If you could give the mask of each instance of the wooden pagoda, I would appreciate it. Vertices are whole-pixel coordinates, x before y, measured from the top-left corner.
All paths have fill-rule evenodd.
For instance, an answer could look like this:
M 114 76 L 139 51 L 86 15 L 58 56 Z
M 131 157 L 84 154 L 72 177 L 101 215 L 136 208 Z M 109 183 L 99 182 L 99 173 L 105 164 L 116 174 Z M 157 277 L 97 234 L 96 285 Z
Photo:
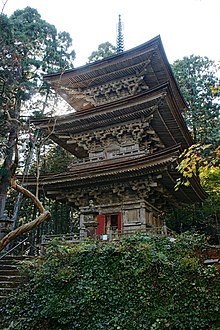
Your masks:
M 85 211 L 92 200 L 94 209 L 98 210 L 96 236 L 104 235 L 110 232 L 118 234 L 133 231 L 145 231 L 149 228 L 161 226 L 161 214 L 169 209 L 185 203 L 200 202 L 205 198 L 205 194 L 196 177 L 192 178 L 190 187 L 182 187 L 176 192 L 174 188 L 178 174 L 176 169 L 178 157 L 184 148 L 190 147 L 193 141 L 181 114 L 187 106 L 182 96 L 167 59 L 160 37 L 159 36 L 137 47 L 102 60 L 59 74 L 50 74 L 44 78 L 60 96 L 70 104 L 75 111 L 70 114 L 36 120 L 35 125 L 50 132 L 50 138 L 59 145 L 75 156 L 75 160 L 69 168 L 69 172 L 49 175 L 40 181 L 49 197 L 61 201 L 70 203 L 80 209 L 80 227 L 82 231 L 85 227 Z

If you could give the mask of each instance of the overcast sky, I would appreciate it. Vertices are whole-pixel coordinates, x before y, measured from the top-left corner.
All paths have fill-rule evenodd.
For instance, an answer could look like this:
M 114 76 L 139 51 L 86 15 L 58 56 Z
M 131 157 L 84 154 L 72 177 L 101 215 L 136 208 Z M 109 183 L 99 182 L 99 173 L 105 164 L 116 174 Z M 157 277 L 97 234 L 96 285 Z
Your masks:
M 99 44 L 108 41 L 115 45 L 116 39 L 118 16 L 120 13 L 124 26 L 124 42 L 126 50 L 139 45 L 160 34 L 170 64 L 176 59 L 180 59 L 191 54 L 203 56 L 207 56 L 211 59 L 216 60 L 220 60 L 220 38 L 219 33 L 220 11 L 220 0 L 111 0 L 8 0 L 3 11 L 9 16 L 17 9 L 22 9 L 28 6 L 36 8 L 43 18 L 48 22 L 55 25 L 58 31 L 65 31 L 69 32 L 73 40 L 73 47 L 76 52 L 76 59 L 74 63 L 75 67 L 85 64 L 92 51 L 96 50 Z M 0 0 L 1 8 L 6 0 Z

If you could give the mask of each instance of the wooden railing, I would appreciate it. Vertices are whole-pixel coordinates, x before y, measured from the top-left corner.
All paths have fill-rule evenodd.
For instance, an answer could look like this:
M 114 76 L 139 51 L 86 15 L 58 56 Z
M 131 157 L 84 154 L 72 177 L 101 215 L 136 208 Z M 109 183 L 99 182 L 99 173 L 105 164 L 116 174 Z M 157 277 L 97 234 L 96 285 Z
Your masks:
M 129 236 L 140 233 L 143 234 L 148 235 L 148 234 L 152 235 L 167 236 L 173 236 L 173 237 L 177 234 L 171 230 L 166 226 L 161 226 L 163 227 L 150 227 L 146 229 L 130 230 L 125 230 L 124 232 L 120 231 L 111 231 L 107 234 L 101 235 L 95 238 L 99 239 L 97 240 L 105 241 L 120 240 L 121 238 Z M 42 255 L 44 252 L 45 246 L 47 246 L 51 241 L 55 239 L 61 242 L 73 243 L 74 244 L 79 243 L 79 242 L 84 240 L 85 236 L 79 233 L 67 233 L 67 234 L 45 235 L 42 236 L 41 247 L 41 251 Z
M 42 236 L 42 240 L 41 244 L 45 245 L 49 243 L 53 240 L 56 239 L 60 241 L 71 242 L 76 243 L 74 242 L 78 242 L 83 238 L 81 238 L 79 233 L 69 233 L 65 234 L 49 235 L 44 235 Z
M 24 250 L 23 246 L 24 247 L 26 242 L 28 241 L 28 237 L 25 238 L 25 239 L 18 243 L 12 248 L 10 249 L 6 252 L 4 254 L 0 255 L 0 259 L 2 259 L 13 252 L 20 247 L 22 247 L 21 253 L 19 254 L 23 255 L 24 254 Z
M 109 234 L 104 235 L 100 235 L 99 239 L 106 241 L 116 240 L 125 237 L 130 236 L 136 234 L 143 234 L 148 235 L 167 236 L 176 236 L 176 233 L 170 229 L 166 226 L 158 227 L 151 227 L 144 229 L 136 229 L 125 230 L 122 232 L 120 232 L 110 231 Z
M 68 233 L 66 234 L 47 235 L 43 235 L 42 237 L 41 244 L 41 254 L 44 254 L 45 248 L 51 241 L 55 239 L 59 241 L 60 242 L 64 242 L 71 243 L 76 244 L 74 243 L 78 243 L 84 238 L 78 233 Z

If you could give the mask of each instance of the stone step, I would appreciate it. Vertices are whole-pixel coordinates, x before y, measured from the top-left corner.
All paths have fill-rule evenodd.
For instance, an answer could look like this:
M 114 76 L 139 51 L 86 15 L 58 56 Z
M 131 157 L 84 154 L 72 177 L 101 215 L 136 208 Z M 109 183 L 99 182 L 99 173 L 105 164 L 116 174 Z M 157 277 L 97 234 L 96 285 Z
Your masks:
M 29 260 L 33 257 L 15 256 L 5 256 L 4 258 L 0 259 L 0 300 L 7 298 L 8 296 L 14 292 L 24 279 L 24 277 L 20 274 L 19 269 L 19 265 L 21 261 L 25 260 Z
M 17 269 L 18 265 L 12 264 L 0 264 L 0 269 L 3 270 L 12 270 Z
M 31 256 L 21 255 L 17 256 L 11 255 L 7 255 L 5 256 L 1 259 L 0 260 L 23 260 L 27 258 L 29 258 L 27 259 L 31 258 Z
M 3 276 L 1 275 L 6 276 L 19 275 L 19 273 L 18 269 L 14 268 L 16 269 L 1 269 L 0 267 L 0 276 Z
M 15 281 L 8 281 L 4 280 L 6 281 L 0 281 L 0 292 L 2 288 L 13 288 L 17 287 L 20 283 L 21 282 Z
M 23 276 L 19 275 L 0 275 L 0 282 L 4 282 L 4 281 L 8 282 L 6 281 L 16 282 L 20 283 L 23 278 Z
M 6 287 L 2 288 L 1 286 L 0 290 L 0 294 L 4 293 L 8 293 L 9 291 L 9 293 L 13 291 L 15 289 L 12 287 Z
M 7 296 L 7 297 L 13 293 L 15 289 L 16 288 L 10 288 L 6 287 L 4 288 L 0 288 L 0 296 Z
M 22 261 L 20 260 L 6 259 L 7 260 L 3 259 L 0 259 L 0 267 L 3 265 L 15 265 L 19 263 L 19 261 Z

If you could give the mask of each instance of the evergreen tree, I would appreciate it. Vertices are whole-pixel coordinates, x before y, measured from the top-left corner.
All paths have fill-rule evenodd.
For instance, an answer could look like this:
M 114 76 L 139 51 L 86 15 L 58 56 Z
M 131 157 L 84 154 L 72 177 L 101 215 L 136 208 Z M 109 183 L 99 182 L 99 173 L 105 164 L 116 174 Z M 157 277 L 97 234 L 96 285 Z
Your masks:
M 184 97 L 187 102 L 189 107 L 183 115 L 193 136 L 195 143 L 212 143 L 217 146 L 219 139 L 219 134 L 220 130 L 219 123 L 219 112 L 220 106 L 219 99 L 219 95 L 213 92 L 212 86 L 219 85 L 219 79 L 217 76 L 216 67 L 212 61 L 206 57 L 203 57 L 191 55 L 190 57 L 185 57 L 181 60 L 175 61 L 172 66 L 174 73 Z
M 109 42 L 105 42 L 105 43 L 100 44 L 97 51 L 93 51 L 91 55 L 88 57 L 89 63 L 97 61 L 111 56 L 115 54 L 116 54 L 116 47 L 114 46 Z
M 72 40 L 70 36 L 67 32 L 62 32 L 58 33 L 55 27 L 43 20 L 37 10 L 29 7 L 22 10 L 16 10 L 11 17 L 2 14 L 0 17 L 0 60 L 1 64 L 0 77 L 0 117 L 1 121 L 0 130 L 1 158 L 0 179 L 0 218 L 4 215 L 6 200 L 10 177 L 10 173 L 16 148 L 18 144 L 18 136 L 20 129 L 24 130 L 26 124 L 22 119 L 22 110 L 25 109 L 27 102 L 33 105 L 37 96 L 44 97 L 43 106 L 43 111 L 51 95 L 52 95 L 48 85 L 42 82 L 43 74 L 53 72 L 62 72 L 66 69 L 73 67 L 73 60 L 75 56 L 75 52 L 71 48 Z
M 69 165 L 73 162 L 74 156 L 64 149 L 59 146 L 54 144 L 50 145 L 52 144 L 46 146 L 47 151 L 41 151 L 40 160 L 40 164 L 33 163 L 32 165 L 31 172 L 35 172 L 37 166 L 39 166 L 41 175 L 43 175 L 59 173 L 68 171 Z

